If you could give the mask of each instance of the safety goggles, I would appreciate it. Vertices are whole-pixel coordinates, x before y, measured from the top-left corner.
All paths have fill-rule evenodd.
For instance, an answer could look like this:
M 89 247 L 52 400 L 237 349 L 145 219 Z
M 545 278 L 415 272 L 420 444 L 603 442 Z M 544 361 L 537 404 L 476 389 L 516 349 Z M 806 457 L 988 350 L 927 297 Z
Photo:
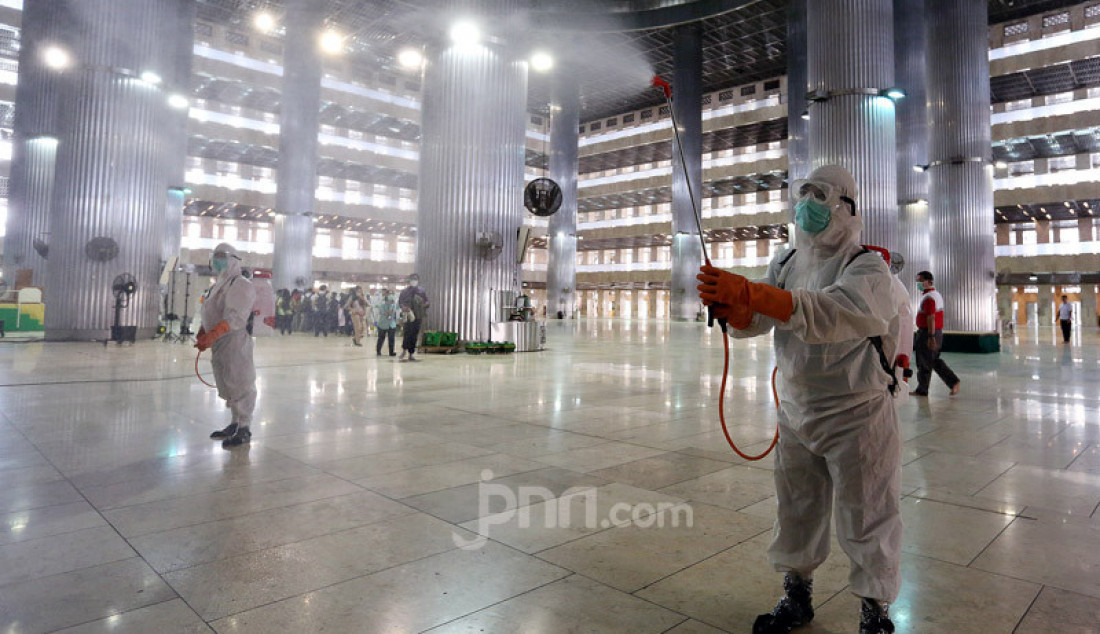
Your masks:
M 835 209 L 842 202 L 848 205 L 852 216 L 856 216 L 856 206 L 853 199 L 843 194 L 841 189 L 827 182 L 808 180 L 798 180 L 793 183 L 792 190 L 795 194 L 794 200 L 812 199 L 827 206 L 831 209 Z

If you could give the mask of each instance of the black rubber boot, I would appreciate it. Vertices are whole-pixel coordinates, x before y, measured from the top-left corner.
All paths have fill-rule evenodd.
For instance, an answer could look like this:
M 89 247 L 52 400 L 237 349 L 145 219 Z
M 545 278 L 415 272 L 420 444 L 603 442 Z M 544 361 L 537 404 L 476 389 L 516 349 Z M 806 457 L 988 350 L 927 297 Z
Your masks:
M 771 613 L 759 615 L 753 625 L 753 634 L 786 634 L 795 628 L 811 622 L 814 617 L 814 611 L 812 607 L 812 580 L 806 580 L 794 573 L 788 572 L 784 578 L 784 589 L 786 593 L 779 601 Z
M 861 616 L 860 625 L 860 634 L 892 634 L 896 631 L 894 625 L 889 617 L 887 604 L 881 603 L 873 599 L 862 598 Z
M 210 439 L 225 439 L 233 436 L 236 432 L 238 427 L 238 423 L 232 423 L 223 429 L 215 431 L 210 434 Z
M 251 434 L 248 426 L 244 426 L 238 428 L 234 434 L 223 441 L 222 446 L 224 448 L 232 448 L 250 442 Z

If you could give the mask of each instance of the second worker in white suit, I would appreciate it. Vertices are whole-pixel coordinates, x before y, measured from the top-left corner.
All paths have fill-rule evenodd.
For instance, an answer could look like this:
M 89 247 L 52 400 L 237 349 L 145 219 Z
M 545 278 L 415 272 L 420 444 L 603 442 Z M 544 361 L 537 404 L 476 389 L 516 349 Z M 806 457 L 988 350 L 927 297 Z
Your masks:
M 897 350 L 891 326 L 899 315 L 891 275 L 883 259 L 860 246 L 862 223 L 856 208 L 856 183 L 844 167 L 828 166 L 815 169 L 808 180 L 792 184 L 798 248 L 777 254 L 760 283 L 705 265 L 699 278 L 701 298 L 730 323 L 734 337 L 754 337 L 774 331 L 780 406 L 774 476 L 778 500 L 777 520 L 767 557 L 776 570 L 784 573 L 785 595 L 771 613 L 759 615 L 753 627 L 754 634 L 781 634 L 812 620 L 812 575 L 829 555 L 831 517 L 835 511 L 838 541 L 851 561 L 850 590 L 862 599 L 860 634 L 887 634 L 894 631 L 887 607 L 899 593 L 902 525 L 900 515 L 900 434 L 890 388 L 899 389 L 884 364 L 884 350 Z

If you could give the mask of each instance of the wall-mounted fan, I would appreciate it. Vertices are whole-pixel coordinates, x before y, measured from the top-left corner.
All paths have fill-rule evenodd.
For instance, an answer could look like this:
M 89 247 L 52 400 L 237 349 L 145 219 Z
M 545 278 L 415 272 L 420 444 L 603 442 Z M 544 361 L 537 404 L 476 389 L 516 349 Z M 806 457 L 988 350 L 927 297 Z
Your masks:
M 478 233 L 475 245 L 480 258 L 486 260 L 494 260 L 502 254 L 503 246 L 503 238 L 499 231 L 484 231 Z
M 524 192 L 524 205 L 532 214 L 542 217 L 551 216 L 559 210 L 562 204 L 563 198 L 560 186 L 552 180 L 547 178 L 537 178 L 526 185 Z

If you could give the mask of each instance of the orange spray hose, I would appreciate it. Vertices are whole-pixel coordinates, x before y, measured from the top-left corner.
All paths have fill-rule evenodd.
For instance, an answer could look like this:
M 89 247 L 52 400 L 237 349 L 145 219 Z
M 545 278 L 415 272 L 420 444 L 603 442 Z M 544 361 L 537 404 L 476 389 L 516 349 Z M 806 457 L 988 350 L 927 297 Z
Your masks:
M 196 355 L 194 369 L 196 377 L 205 385 L 212 388 L 216 388 L 216 385 L 210 383 L 205 380 L 199 371 L 199 359 L 202 353 L 202 350 L 199 350 Z
M 748 455 L 740 450 L 729 433 L 724 415 L 724 400 L 730 360 L 730 347 L 728 334 L 723 329 L 724 355 L 724 365 L 719 397 L 719 414 L 722 430 L 728 443 L 735 453 L 742 458 L 749 461 L 758 461 L 767 456 L 775 447 L 779 438 L 779 429 L 778 425 L 771 443 L 766 450 L 756 456 Z M 775 381 L 778 370 L 777 366 L 772 373 L 772 390 L 777 409 L 780 406 Z

